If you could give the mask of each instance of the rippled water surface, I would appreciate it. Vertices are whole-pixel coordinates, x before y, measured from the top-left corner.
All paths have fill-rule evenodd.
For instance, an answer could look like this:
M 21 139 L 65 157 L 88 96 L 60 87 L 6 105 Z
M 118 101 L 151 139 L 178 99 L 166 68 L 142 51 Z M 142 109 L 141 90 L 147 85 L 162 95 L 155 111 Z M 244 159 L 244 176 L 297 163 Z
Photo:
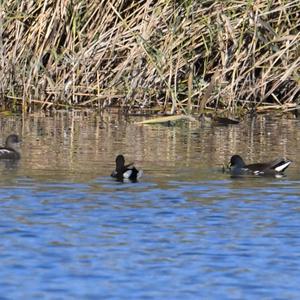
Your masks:
M 132 120 L 128 121 L 71 114 L 54 117 L 36 116 L 21 118 L 4 118 L 0 120 L 2 144 L 5 136 L 13 132 L 23 137 L 20 147 L 22 158 L 17 165 L 0 164 L 0 237 L 0 277 L 1 299 L 299 299 L 300 291 L 300 121 L 267 117 L 244 121 L 239 125 L 224 127 L 204 126 L 189 124 L 180 127 L 146 126 L 135 125 Z M 293 160 L 284 178 L 233 178 L 221 172 L 222 165 L 235 153 L 242 154 L 247 162 L 260 161 L 285 156 Z M 114 167 L 115 156 L 122 152 L 129 162 L 135 161 L 137 167 L 144 169 L 144 176 L 139 183 L 118 183 L 109 176 Z

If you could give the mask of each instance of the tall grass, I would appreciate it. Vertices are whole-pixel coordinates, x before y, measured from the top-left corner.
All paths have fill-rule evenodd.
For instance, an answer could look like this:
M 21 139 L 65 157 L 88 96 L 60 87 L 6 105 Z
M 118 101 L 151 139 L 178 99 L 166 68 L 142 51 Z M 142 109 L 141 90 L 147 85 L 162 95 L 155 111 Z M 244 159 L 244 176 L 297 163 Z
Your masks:
M 295 107 L 300 99 L 300 0 L 247 1 L 149 0 L 130 1 L 126 0 L 57 0 L 7 0 L 0 3 L 0 100 L 3 108 L 28 110 L 67 107 L 89 107 L 101 109 L 111 106 L 120 106 L 130 110 L 150 108 L 171 113 L 180 112 L 199 112 L 206 108 L 236 111 L 242 108 L 255 109 L 273 106 L 288 109 Z

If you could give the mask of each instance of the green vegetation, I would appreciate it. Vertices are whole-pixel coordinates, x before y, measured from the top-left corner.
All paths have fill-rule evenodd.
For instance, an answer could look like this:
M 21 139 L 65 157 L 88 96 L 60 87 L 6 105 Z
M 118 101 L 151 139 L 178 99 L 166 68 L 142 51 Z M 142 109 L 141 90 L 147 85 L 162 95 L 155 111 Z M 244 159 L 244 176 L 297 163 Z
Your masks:
M 67 0 L 63 1 L 45 0 L 0 0 L 0 100 L 2 109 L 30 111 L 39 109 L 80 107 L 84 108 L 101 109 L 112 106 L 122 107 L 128 111 L 139 111 L 145 110 L 173 113 L 201 112 L 205 109 L 216 109 L 237 114 L 241 111 L 257 109 L 262 110 L 272 107 L 287 110 L 295 108 L 300 96 L 300 0 L 247 1 L 177 0 L 138 1 L 118 0 Z

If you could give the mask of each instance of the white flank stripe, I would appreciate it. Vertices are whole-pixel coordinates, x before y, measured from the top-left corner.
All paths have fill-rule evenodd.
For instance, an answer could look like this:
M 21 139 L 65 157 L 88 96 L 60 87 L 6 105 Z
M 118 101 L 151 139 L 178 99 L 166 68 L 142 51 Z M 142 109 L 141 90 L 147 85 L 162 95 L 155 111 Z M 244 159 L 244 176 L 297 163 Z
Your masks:
M 284 170 L 284 169 L 288 167 L 291 162 L 292 161 L 288 161 L 283 164 L 275 168 L 275 171 L 280 172 Z
M 0 149 L 0 154 L 10 153 L 12 151 L 5 149 Z
M 131 176 L 132 172 L 132 170 L 127 170 L 127 171 L 123 173 L 123 177 L 127 179 Z

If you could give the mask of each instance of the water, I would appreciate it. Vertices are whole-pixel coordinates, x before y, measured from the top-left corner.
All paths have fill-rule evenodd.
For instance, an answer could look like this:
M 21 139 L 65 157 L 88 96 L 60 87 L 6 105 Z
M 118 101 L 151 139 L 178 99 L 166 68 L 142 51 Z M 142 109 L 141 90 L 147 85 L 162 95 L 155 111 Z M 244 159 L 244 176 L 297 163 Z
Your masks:
M 0 237 L 0 279 L 1 299 L 298 299 L 300 292 L 300 186 L 299 121 L 261 117 L 254 122 L 246 121 L 237 126 L 219 127 L 188 125 L 183 127 L 139 126 L 108 116 L 102 118 L 74 114 L 51 117 L 33 116 L 25 118 L 7 118 L 1 120 L 1 137 L 15 131 L 22 136 L 21 152 L 23 157 L 17 166 L 1 164 L 0 193 Z M 219 170 L 234 152 L 241 154 L 250 162 L 285 156 L 293 160 L 286 177 L 280 179 L 270 178 L 233 179 Z M 143 167 L 145 177 L 138 183 L 119 183 L 110 178 L 115 156 L 122 152 L 129 161 L 135 160 L 137 168 Z

